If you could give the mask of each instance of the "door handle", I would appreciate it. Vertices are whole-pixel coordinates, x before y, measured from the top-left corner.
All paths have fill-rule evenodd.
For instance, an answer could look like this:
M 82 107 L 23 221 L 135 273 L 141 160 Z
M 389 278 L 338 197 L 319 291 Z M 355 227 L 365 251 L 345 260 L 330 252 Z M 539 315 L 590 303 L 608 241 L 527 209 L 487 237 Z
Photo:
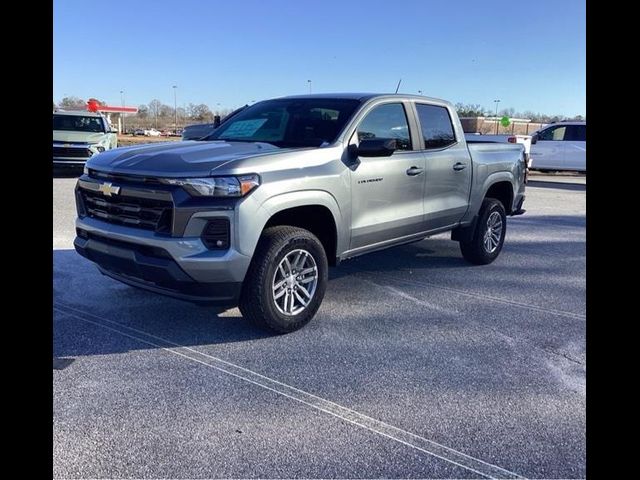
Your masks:
M 424 169 L 415 166 L 411 166 L 406 172 L 407 175 L 411 176 L 415 176 L 420 174 L 423 173 Z
M 467 165 L 463 163 L 459 162 L 458 162 L 453 166 L 453 170 L 458 171 L 465 169 Z

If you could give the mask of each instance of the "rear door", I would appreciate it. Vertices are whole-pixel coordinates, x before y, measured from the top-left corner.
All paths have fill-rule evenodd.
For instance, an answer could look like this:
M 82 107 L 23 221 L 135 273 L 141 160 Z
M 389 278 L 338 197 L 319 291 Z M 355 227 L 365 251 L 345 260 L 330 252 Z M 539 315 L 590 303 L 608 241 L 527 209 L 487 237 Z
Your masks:
M 565 162 L 565 157 L 566 145 L 564 141 L 567 128 L 567 125 L 554 125 L 546 128 L 539 133 L 537 143 L 531 147 L 532 168 L 537 169 L 556 169 L 560 170 L 566 167 Z
M 446 106 L 426 103 L 416 102 L 415 107 L 421 134 L 420 144 L 425 160 L 425 192 L 423 201 L 425 214 L 425 225 L 428 230 L 432 230 L 452 225 L 459 222 L 468 209 L 472 172 L 471 158 L 467 148 L 461 128 L 456 134 L 451 114 Z
M 586 125 L 568 125 L 565 137 L 565 160 L 566 168 L 578 171 L 586 171 Z
M 358 157 L 351 168 L 352 216 L 351 250 L 417 233 L 423 230 L 424 156 L 418 149 L 414 149 L 414 136 L 409 128 L 408 103 L 398 101 L 375 105 L 366 112 L 350 139 L 350 144 L 358 145 L 360 140 L 367 138 L 396 138 L 398 149 L 389 157 Z

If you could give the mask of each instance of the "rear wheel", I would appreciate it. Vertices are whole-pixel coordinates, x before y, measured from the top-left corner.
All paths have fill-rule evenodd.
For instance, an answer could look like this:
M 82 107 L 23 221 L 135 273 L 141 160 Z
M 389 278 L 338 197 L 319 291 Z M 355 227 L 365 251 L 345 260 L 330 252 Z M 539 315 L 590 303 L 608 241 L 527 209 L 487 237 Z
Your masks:
M 292 332 L 306 325 L 313 317 L 321 304 L 326 288 L 328 276 L 328 262 L 323 246 L 316 236 L 304 229 L 288 226 L 276 226 L 265 230 L 255 251 L 252 262 L 246 276 L 241 295 L 239 308 L 243 316 L 259 326 L 280 333 Z
M 490 198 L 486 198 L 483 202 L 472 238 L 467 242 L 460 242 L 460 247 L 463 257 L 468 261 L 474 264 L 482 265 L 491 263 L 497 258 L 501 251 L 503 245 L 506 232 L 506 215 L 504 207 L 500 201 Z

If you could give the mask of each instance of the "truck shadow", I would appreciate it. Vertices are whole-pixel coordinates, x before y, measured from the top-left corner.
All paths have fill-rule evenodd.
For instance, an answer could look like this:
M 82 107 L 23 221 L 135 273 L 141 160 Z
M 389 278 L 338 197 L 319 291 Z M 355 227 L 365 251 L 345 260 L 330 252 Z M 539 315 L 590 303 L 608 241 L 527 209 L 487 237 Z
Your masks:
M 224 310 L 199 306 L 130 287 L 100 274 L 96 267 L 72 250 L 53 250 L 54 325 L 53 330 L 54 356 L 61 357 L 107 354 L 157 348 L 109 331 L 110 322 L 163 338 L 184 346 L 231 345 L 238 342 L 292 342 L 318 334 L 317 330 L 330 329 L 335 315 L 339 315 L 341 302 L 361 296 L 363 287 L 362 275 L 380 274 L 381 282 L 389 281 L 382 276 L 401 278 L 411 274 L 413 279 L 435 283 L 443 280 L 463 285 L 485 284 L 496 272 L 501 276 L 494 280 L 515 295 L 524 283 L 528 289 L 545 288 L 545 282 L 559 271 L 554 258 L 579 265 L 584 262 L 584 239 L 548 241 L 543 234 L 536 239 L 515 241 L 506 245 L 501 259 L 492 265 L 480 267 L 472 266 L 462 258 L 458 245 L 443 236 L 374 253 L 346 261 L 338 268 L 331 268 L 329 274 L 329 289 L 325 301 L 333 317 L 312 323 L 304 329 L 285 336 L 278 336 L 258 328 L 243 319 L 238 309 Z M 544 225 L 544 217 L 519 219 L 528 229 L 584 229 L 582 217 L 556 219 Z M 374 301 L 372 311 L 362 311 L 368 322 L 388 322 L 387 316 L 378 320 Z M 405 314 L 397 311 L 399 319 Z

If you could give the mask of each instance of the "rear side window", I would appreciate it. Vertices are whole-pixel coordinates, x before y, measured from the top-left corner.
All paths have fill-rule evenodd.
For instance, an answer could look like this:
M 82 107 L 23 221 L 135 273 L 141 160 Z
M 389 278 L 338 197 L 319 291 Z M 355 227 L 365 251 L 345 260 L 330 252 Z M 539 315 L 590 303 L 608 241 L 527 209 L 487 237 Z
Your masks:
M 564 140 L 575 141 L 586 141 L 586 125 L 571 125 L 566 127 L 567 129 Z
M 423 104 L 416 104 L 419 119 L 424 140 L 424 149 L 436 149 L 443 148 L 456 143 L 452 122 L 447 109 L 443 107 Z

